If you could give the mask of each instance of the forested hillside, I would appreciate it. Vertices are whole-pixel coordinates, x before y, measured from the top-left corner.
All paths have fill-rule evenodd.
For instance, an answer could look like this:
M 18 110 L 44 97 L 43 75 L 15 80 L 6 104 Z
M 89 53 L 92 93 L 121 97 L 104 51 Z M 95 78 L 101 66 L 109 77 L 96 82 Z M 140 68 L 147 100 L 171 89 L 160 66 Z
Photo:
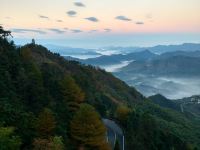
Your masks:
M 13 42 L 9 42 L 6 38 L 1 37 L 0 40 L 0 150 L 34 149 L 35 150 L 61 150 L 66 149 L 107 150 L 111 149 L 106 141 L 106 130 L 101 120 L 102 117 L 114 119 L 122 128 L 125 134 L 125 138 L 126 150 L 138 149 L 139 150 L 165 150 L 174 149 L 179 150 L 199 148 L 200 142 L 200 125 L 197 121 L 187 117 L 179 112 L 159 107 L 145 98 L 133 88 L 101 69 L 90 66 L 86 66 L 74 61 L 67 61 L 58 54 L 53 54 L 44 47 L 33 43 L 20 47 L 16 47 Z

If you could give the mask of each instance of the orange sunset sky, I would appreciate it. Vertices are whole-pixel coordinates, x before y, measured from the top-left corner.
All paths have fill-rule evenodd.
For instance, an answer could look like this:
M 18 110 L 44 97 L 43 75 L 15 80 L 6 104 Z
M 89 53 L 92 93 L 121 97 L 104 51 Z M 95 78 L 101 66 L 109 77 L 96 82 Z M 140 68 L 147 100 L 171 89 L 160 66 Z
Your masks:
M 18 39 L 36 38 L 45 40 L 46 39 L 56 39 L 67 40 L 77 39 L 81 42 L 81 39 L 89 38 L 93 39 L 94 38 L 99 39 L 99 45 L 105 36 L 111 43 L 113 46 L 115 42 L 112 43 L 112 39 L 119 42 L 120 46 L 120 39 L 116 39 L 116 36 L 125 37 L 122 44 L 122 46 L 127 38 L 130 41 L 126 45 L 132 45 L 129 37 L 134 38 L 133 42 L 138 43 L 135 45 L 141 45 L 142 42 L 137 42 L 137 36 L 139 41 L 141 36 L 145 36 L 144 40 L 148 41 L 147 37 L 151 38 L 155 35 L 157 38 L 171 37 L 164 40 L 169 40 L 176 36 L 176 37 L 185 38 L 176 42 L 200 42 L 200 0 L 78 0 L 80 1 L 72 0 L 0 0 L 1 5 L 0 16 L 0 23 L 3 27 L 12 31 L 15 38 Z M 101 44 L 105 43 L 103 40 Z

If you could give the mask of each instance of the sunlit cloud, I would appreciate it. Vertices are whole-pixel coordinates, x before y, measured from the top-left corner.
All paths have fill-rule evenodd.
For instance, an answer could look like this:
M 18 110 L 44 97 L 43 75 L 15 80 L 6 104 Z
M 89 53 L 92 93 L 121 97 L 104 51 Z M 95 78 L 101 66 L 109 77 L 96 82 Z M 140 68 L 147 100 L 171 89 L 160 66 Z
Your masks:
M 79 2 L 74 2 L 74 5 L 80 7 L 85 7 L 85 5 L 83 3 Z
M 72 31 L 74 33 L 79 33 L 84 32 L 82 30 L 78 29 L 72 29 L 69 31 Z
M 87 20 L 93 22 L 99 22 L 99 20 L 95 17 L 87 17 L 89 18 L 84 18 Z
M 77 12 L 72 10 L 71 10 L 67 12 L 68 16 L 73 17 L 77 14 Z
M 44 19 L 49 19 L 49 17 L 48 16 L 40 15 L 39 14 L 39 18 Z
M 99 31 L 97 30 L 90 30 L 89 33 L 93 33 Z
M 51 28 L 47 30 L 54 32 L 58 34 L 63 34 L 65 31 L 59 29 L 53 28 Z
M 115 19 L 123 21 L 132 21 L 132 19 L 128 18 L 125 16 L 119 16 L 115 17 Z
M 55 38 L 66 39 L 74 39 L 74 37 L 79 38 L 89 43 L 90 44 L 80 44 L 88 46 L 89 45 L 95 45 L 84 38 L 98 37 L 100 41 L 105 41 L 104 35 L 111 41 L 99 43 L 96 39 L 96 45 L 105 44 L 110 43 L 114 45 L 130 45 L 137 43 L 138 46 L 144 44 L 145 46 L 157 44 L 159 42 L 162 44 L 173 44 L 185 42 L 199 42 L 200 29 L 199 26 L 200 22 L 199 18 L 200 10 L 198 8 L 200 1 L 196 0 L 180 2 L 171 0 L 160 4 L 159 0 L 148 3 L 148 7 L 146 7 L 146 0 L 141 0 L 137 1 L 131 0 L 120 1 L 106 0 L 96 2 L 91 0 L 66 0 L 56 1 L 42 0 L 40 4 L 36 8 L 35 1 L 29 1 L 20 6 L 17 0 L 11 2 L 5 0 L 3 4 L 5 8 L 12 8 L 7 11 L 7 9 L 2 9 L 0 16 L 0 24 L 3 24 L 5 29 L 19 28 L 40 30 L 47 33 L 41 38 L 51 39 Z M 48 30 L 50 28 L 55 28 L 66 32 L 63 34 L 57 34 L 52 31 Z M 148 37 L 153 36 L 157 37 L 152 40 L 140 40 L 144 33 L 145 34 L 144 38 L 148 39 Z M 34 33 L 29 31 L 31 33 L 22 35 L 25 38 L 31 38 Z M 175 7 L 171 7 L 170 11 L 165 7 L 171 5 L 171 1 Z M 133 36 L 135 41 L 130 42 L 129 36 Z M 158 33 L 162 35 L 162 39 L 157 38 Z M 173 40 L 169 40 L 168 36 L 172 37 Z M 115 40 L 115 38 L 123 39 L 125 40 Z M 71 29 L 78 29 L 72 32 Z M 91 30 L 99 30 L 97 31 L 93 31 Z M 73 35 L 71 36 L 65 36 L 67 35 Z M 81 34 L 74 34 L 79 33 Z
M 41 34 L 46 34 L 46 32 L 41 30 L 35 29 L 27 29 L 19 28 L 15 28 L 10 30 L 15 33 L 26 33 L 31 32 Z
M 139 21 L 134 23 L 137 25 L 144 25 L 144 22 Z

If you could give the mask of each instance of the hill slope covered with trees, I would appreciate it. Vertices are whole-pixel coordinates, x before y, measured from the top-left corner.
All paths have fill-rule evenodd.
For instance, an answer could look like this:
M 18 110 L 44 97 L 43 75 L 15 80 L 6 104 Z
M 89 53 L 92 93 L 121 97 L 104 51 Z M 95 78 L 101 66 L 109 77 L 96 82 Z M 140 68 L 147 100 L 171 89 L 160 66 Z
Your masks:
M 16 47 L 13 42 L 9 42 L 5 37 L 1 37 L 0 40 L 0 150 L 32 149 L 36 150 L 89 149 L 109 150 L 110 148 L 106 140 L 106 130 L 100 118 L 112 118 L 121 126 L 125 134 L 125 146 L 127 150 L 135 149 L 142 150 L 167 149 L 175 149 L 179 150 L 199 148 L 200 142 L 200 124 L 195 120 L 186 117 L 185 115 L 170 109 L 166 109 L 154 104 L 145 98 L 133 88 L 128 86 L 123 82 L 101 69 L 90 66 L 86 66 L 74 61 L 67 61 L 58 54 L 53 54 L 44 47 L 33 43 L 20 47 Z

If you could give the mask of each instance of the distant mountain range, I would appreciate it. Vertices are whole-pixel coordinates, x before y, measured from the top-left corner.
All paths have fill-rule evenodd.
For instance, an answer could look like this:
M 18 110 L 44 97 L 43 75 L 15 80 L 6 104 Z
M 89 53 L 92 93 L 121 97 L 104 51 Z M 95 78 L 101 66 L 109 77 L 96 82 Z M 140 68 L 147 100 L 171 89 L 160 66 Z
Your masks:
M 192 52 L 188 51 L 180 51 L 168 52 L 164 53 L 159 56 L 161 58 L 165 58 L 175 56 L 181 56 L 196 57 L 200 57 L 200 50 L 196 51 L 190 51 Z
M 142 93 L 147 96 L 153 95 L 159 93 L 169 98 L 177 99 L 178 98 L 186 97 L 197 94 L 200 94 L 199 88 L 200 86 L 200 55 L 200 51 L 188 52 L 179 51 L 175 52 L 164 53 L 151 59 L 143 61 L 135 61 L 120 69 L 116 72 L 114 74 L 118 77 L 126 82 L 130 85 L 134 86 Z
M 197 44 L 191 43 L 185 43 L 181 45 L 169 45 L 167 46 L 163 45 L 159 45 L 154 47 L 148 48 L 150 51 L 155 53 L 160 54 L 167 52 L 180 51 L 191 51 L 189 52 L 193 51 L 197 51 L 200 50 L 200 45 L 198 42 Z
M 161 76 L 159 75 L 168 76 L 187 76 L 187 75 L 191 76 L 196 76 L 200 75 L 200 70 L 196 68 L 200 67 L 200 51 L 195 51 L 189 52 L 181 51 L 169 52 L 158 55 L 153 53 L 148 50 L 144 50 L 144 51 L 125 54 L 121 54 L 106 56 L 102 56 L 95 58 L 91 58 L 83 60 L 71 57 L 64 57 L 67 59 L 79 61 L 85 64 L 88 64 L 98 66 L 103 66 L 108 65 L 119 64 L 124 61 L 132 61 L 131 63 L 126 66 L 120 69 L 118 72 L 124 74 L 135 74 L 156 75 Z
M 200 66 L 200 57 L 192 57 L 180 55 L 176 55 L 178 56 L 164 57 L 157 57 L 157 59 L 153 59 L 145 61 L 136 61 L 131 63 L 125 67 L 120 70 L 120 72 L 128 74 L 138 74 L 136 73 L 148 75 L 163 76 L 199 76 L 200 74 L 200 69 L 198 69 Z
M 69 60 L 73 60 L 78 61 L 84 64 L 97 66 L 105 69 L 124 81 L 130 85 L 135 87 L 142 93 L 146 96 L 154 95 L 160 93 L 168 98 L 176 99 L 179 98 L 188 97 L 193 95 L 200 94 L 199 90 L 200 84 L 200 44 L 189 44 L 188 44 L 152 47 L 147 49 L 142 48 L 138 49 L 134 48 L 135 52 L 131 52 L 131 46 L 127 50 L 123 48 L 124 54 L 105 55 L 94 58 L 83 59 L 79 59 L 72 57 L 66 56 L 65 58 Z M 123 47 L 112 47 L 112 49 L 119 49 Z M 158 50 L 160 54 L 158 54 Z
M 131 53 L 139 52 L 143 51 L 148 50 L 153 53 L 158 54 L 162 54 L 167 52 L 182 51 L 189 52 L 196 51 L 200 51 L 200 44 L 190 43 L 183 43 L 185 44 L 177 45 L 161 45 L 150 47 L 107 47 L 95 49 L 93 48 L 88 49 L 86 48 L 75 48 L 63 46 L 48 44 L 44 46 L 48 47 L 51 51 L 59 53 L 64 56 L 70 56 L 78 58 L 80 58 L 80 55 L 91 55 L 91 57 L 83 57 L 86 58 L 90 58 L 102 56 L 107 55 L 107 56 L 116 55 L 116 57 L 120 57 L 121 56 L 117 54 L 120 54 L 125 55 Z
M 108 49 L 117 50 L 119 51 L 129 53 L 141 51 L 148 50 L 152 52 L 157 54 L 161 54 L 166 52 L 181 51 L 199 51 L 200 49 L 200 43 L 183 43 L 185 44 L 177 45 L 159 45 L 151 47 L 108 47 L 104 49 Z
M 106 56 L 102 56 L 95 58 L 91 58 L 81 61 L 86 64 L 99 65 L 104 65 L 117 64 L 123 61 L 140 61 L 140 60 L 142 61 L 151 59 L 157 56 L 157 55 L 147 50 L 139 52 L 125 54 L 121 54 Z
M 71 56 L 71 57 L 84 59 L 96 57 L 101 56 L 101 54 L 97 52 L 96 53 L 96 49 L 91 49 L 79 48 L 75 48 L 63 46 L 54 45 L 46 44 L 48 45 L 44 45 L 49 49 L 51 49 L 49 50 L 55 53 L 58 53 L 63 56 Z

